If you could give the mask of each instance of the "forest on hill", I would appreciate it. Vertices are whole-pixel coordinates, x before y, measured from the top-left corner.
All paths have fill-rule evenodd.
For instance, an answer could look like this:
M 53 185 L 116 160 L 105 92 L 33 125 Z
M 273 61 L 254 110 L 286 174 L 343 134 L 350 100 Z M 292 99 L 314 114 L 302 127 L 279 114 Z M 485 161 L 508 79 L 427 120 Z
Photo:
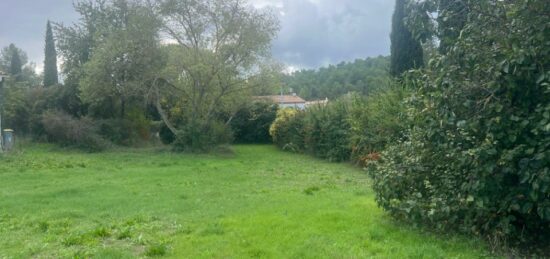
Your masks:
M 343 95 L 350 93 L 358 93 L 363 95 L 367 95 L 376 91 L 387 87 L 390 82 L 389 72 L 390 58 L 383 56 L 363 59 L 358 59 L 352 62 L 342 62 L 336 65 L 331 65 L 317 69 L 301 70 L 288 75 L 283 76 L 282 81 L 286 91 L 293 91 L 303 98 L 307 100 L 323 99 L 327 98 L 333 100 Z

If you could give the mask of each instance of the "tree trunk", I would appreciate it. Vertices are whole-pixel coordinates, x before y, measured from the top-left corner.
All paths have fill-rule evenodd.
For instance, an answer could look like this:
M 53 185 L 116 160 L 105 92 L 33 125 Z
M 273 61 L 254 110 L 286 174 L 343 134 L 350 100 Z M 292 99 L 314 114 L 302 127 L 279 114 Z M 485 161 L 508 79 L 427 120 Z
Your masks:
M 168 117 L 162 108 L 160 101 L 160 97 L 157 90 L 156 102 L 155 100 L 155 106 L 162 119 L 164 123 L 171 132 L 175 135 L 177 135 L 177 130 L 174 126 L 169 120 Z

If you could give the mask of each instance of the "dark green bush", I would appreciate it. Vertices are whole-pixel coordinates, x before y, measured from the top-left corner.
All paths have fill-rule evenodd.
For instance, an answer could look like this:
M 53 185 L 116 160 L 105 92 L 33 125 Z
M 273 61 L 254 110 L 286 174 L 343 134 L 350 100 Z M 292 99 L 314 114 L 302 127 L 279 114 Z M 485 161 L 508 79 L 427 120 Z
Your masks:
M 151 123 L 140 110 L 133 110 L 127 114 L 126 118 L 122 119 L 109 119 L 99 120 L 95 123 L 99 126 L 99 134 L 103 137 L 118 145 L 131 146 L 149 140 L 151 136 Z
M 163 124 L 160 128 L 159 133 L 159 137 L 162 143 L 165 144 L 172 144 L 176 139 L 176 137 L 168 127 L 164 125 Z
M 349 114 L 350 98 L 348 97 L 332 102 L 327 105 L 319 105 L 311 107 L 306 110 L 304 129 L 304 141 L 307 153 L 331 161 L 346 161 L 350 159 L 351 150 L 350 139 L 350 127 Z
M 235 142 L 240 143 L 270 143 L 272 139 L 269 133 L 270 126 L 275 120 L 277 113 L 277 105 L 267 102 L 254 102 L 248 106 L 239 110 L 233 117 L 230 124 L 235 138 Z
M 472 13 L 458 40 L 446 55 L 431 60 L 429 68 L 409 75 L 404 83 L 419 90 L 410 98 L 411 116 L 416 126 L 407 132 L 408 139 L 392 145 L 383 153 L 381 162 L 376 165 L 373 174 L 378 203 L 396 217 L 429 224 L 441 229 L 457 229 L 470 233 L 488 235 L 497 240 L 547 244 L 550 240 L 550 49 L 548 16 L 550 9 L 547 1 L 537 0 L 515 1 L 468 1 Z
M 409 95 L 411 91 L 399 86 L 394 86 L 387 89 L 381 90 L 366 97 L 358 95 L 353 96 L 353 102 L 351 106 L 349 114 L 351 127 L 352 160 L 360 164 L 365 164 L 370 161 L 377 158 L 379 153 L 385 149 L 388 144 L 393 143 L 403 138 L 404 131 L 409 127 L 406 114 L 407 106 L 404 99 Z
M 233 136 L 230 127 L 224 123 L 217 121 L 213 121 L 208 124 L 198 125 L 188 124 L 180 131 L 176 135 L 175 141 L 173 142 L 174 150 L 180 152 L 208 152 L 221 145 L 230 144 L 233 140 Z
M 48 140 L 65 146 L 70 146 L 92 151 L 101 151 L 108 147 L 108 142 L 97 133 L 97 128 L 91 119 L 85 118 L 77 119 L 63 112 L 55 111 L 48 111 L 42 115 L 42 124 L 45 131 L 45 134 Z

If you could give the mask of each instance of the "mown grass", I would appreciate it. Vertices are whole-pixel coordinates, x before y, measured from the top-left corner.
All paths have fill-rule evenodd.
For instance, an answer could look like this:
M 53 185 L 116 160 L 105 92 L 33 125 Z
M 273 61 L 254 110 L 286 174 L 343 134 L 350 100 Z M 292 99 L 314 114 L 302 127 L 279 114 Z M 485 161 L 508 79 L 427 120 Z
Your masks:
M 360 170 L 345 164 L 332 164 L 304 156 L 281 152 L 270 146 L 235 146 L 235 156 L 197 155 L 182 155 L 156 150 L 121 150 L 95 154 L 89 154 L 57 149 L 50 146 L 30 146 L 20 153 L 0 158 L 0 258 L 124 258 L 147 257 L 200 258 L 468 258 L 480 258 L 490 256 L 481 241 L 457 236 L 428 233 L 391 220 L 376 206 L 367 175 Z

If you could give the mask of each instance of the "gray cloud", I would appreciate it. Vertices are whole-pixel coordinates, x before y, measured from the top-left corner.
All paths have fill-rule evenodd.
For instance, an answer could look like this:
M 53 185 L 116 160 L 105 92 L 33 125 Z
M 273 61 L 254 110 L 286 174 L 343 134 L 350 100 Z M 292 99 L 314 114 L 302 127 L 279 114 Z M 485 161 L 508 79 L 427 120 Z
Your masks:
M 372 56 L 389 54 L 389 36 L 394 0 L 250 0 L 256 7 L 264 7 L 269 6 L 277 10 L 281 23 L 281 32 L 273 44 L 273 54 L 275 58 L 290 66 L 304 68 L 314 68 L 328 64 Z M 0 47 L 6 46 L 10 43 L 14 43 L 27 52 L 30 60 L 41 66 L 43 59 L 43 46 L 46 21 L 49 19 L 56 22 L 71 23 L 79 19 L 72 7 L 73 0 L 0 0 Z
M 393 1 L 386 0 L 282 0 L 282 5 L 279 9 L 282 26 L 281 32 L 274 44 L 273 50 L 275 57 L 279 58 L 288 64 L 299 67 L 318 67 L 323 65 L 372 56 L 389 54 L 389 36 L 391 24 L 391 16 L 393 9 Z

